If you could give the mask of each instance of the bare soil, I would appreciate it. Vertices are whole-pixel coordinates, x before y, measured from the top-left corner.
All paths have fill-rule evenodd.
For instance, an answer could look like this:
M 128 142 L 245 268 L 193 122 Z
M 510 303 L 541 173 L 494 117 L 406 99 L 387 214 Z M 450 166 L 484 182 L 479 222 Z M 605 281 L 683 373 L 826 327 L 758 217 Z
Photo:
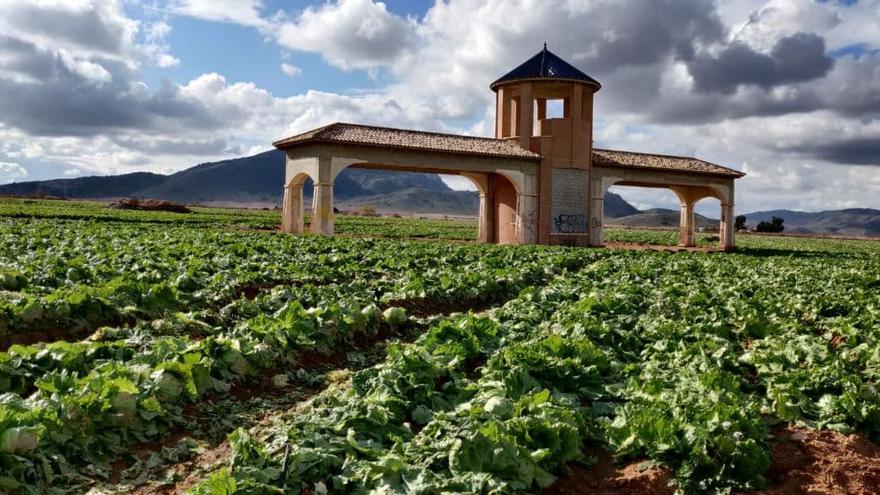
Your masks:
M 767 474 L 768 489 L 756 493 L 763 495 L 790 495 L 806 493 L 820 495 L 859 495 L 880 494 L 880 447 L 858 434 L 847 435 L 827 430 L 816 430 L 788 426 L 775 430 L 775 439 L 772 449 L 772 464 Z
M 573 464 L 568 466 L 570 474 L 561 478 L 544 492 L 544 495 L 617 495 L 644 494 L 669 495 L 674 494 L 674 488 L 669 486 L 672 476 L 668 469 L 661 467 L 648 467 L 643 461 L 635 461 L 620 465 L 615 464 L 611 455 L 598 449 L 587 449 L 588 454 L 597 459 L 596 465 L 589 467 Z
M 406 310 L 408 315 L 424 318 L 430 316 L 443 315 L 445 316 L 453 313 L 471 311 L 476 312 L 480 312 L 499 305 L 506 301 L 506 299 L 496 299 L 490 298 L 469 300 L 461 302 L 452 302 L 442 301 L 428 297 L 419 298 L 401 299 L 389 301 L 380 305 L 380 308 L 384 310 L 390 307 L 400 307 Z
M 859 434 L 847 435 L 831 431 L 785 426 L 775 429 L 771 450 L 772 463 L 766 475 L 767 489 L 747 493 L 757 495 L 880 495 L 880 447 Z M 588 452 L 599 460 L 594 467 L 569 465 L 570 474 L 562 477 L 545 491 L 545 495 L 618 495 L 631 494 L 664 495 L 673 493 L 675 489 L 667 484 L 673 478 L 667 469 L 660 467 L 646 468 L 638 461 L 616 466 L 608 453 L 594 450 Z
M 186 205 L 166 200 L 156 199 L 145 199 L 141 200 L 137 198 L 121 198 L 107 205 L 112 208 L 121 209 L 149 211 L 164 211 L 178 213 L 193 213 Z

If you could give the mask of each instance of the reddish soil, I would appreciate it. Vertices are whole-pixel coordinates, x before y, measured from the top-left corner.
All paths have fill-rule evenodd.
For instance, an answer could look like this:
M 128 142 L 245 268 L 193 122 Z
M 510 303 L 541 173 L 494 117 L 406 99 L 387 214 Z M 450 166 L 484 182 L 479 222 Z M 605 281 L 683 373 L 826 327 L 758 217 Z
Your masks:
M 214 447 L 206 450 L 187 462 L 175 464 L 169 469 L 168 473 L 180 476 L 181 480 L 173 484 L 164 485 L 150 484 L 142 485 L 133 489 L 131 493 L 136 495 L 157 494 L 169 495 L 184 493 L 203 479 L 206 473 L 211 472 L 227 462 L 231 453 L 228 441 L 224 441 Z
M 439 315 L 448 315 L 452 313 L 471 311 L 480 312 L 498 305 L 503 301 L 488 299 L 477 299 L 454 303 L 442 301 L 426 297 L 422 298 L 401 299 L 389 301 L 379 306 L 384 310 L 390 307 L 400 307 L 405 309 L 408 315 L 419 317 L 425 317 Z
M 3 335 L 0 339 L 0 352 L 4 352 L 13 345 L 29 345 L 42 342 L 49 342 L 78 340 L 87 336 L 92 332 L 87 328 L 58 328 L 42 331 L 30 331 Z
M 791 427 L 782 427 L 775 431 L 776 439 L 772 447 L 772 464 L 767 474 L 769 488 L 756 493 L 763 495 L 794 495 L 803 493 L 829 495 L 857 495 L 880 494 L 880 447 L 857 434 L 845 435 L 837 432 Z
M 646 467 L 639 461 L 632 462 L 622 465 L 615 465 L 609 453 L 596 449 L 588 449 L 588 453 L 597 459 L 595 466 L 587 467 L 573 464 L 569 466 L 570 474 L 561 478 L 544 492 L 544 495 L 617 495 L 644 494 L 669 495 L 674 494 L 674 488 L 668 485 L 672 478 L 671 474 L 667 469 L 660 467 Z
M 765 490 L 745 493 L 757 495 L 876 495 L 880 494 L 880 447 L 858 434 L 846 435 L 830 431 L 784 426 L 775 430 L 771 449 L 772 463 L 766 475 L 768 486 Z M 545 491 L 545 495 L 611 495 L 638 494 L 665 495 L 675 492 L 667 483 L 673 478 L 667 469 L 656 467 L 641 470 L 639 461 L 618 466 L 614 465 L 609 454 L 594 450 L 588 452 L 599 460 L 594 467 L 570 465 L 571 474 L 562 477 Z
M 249 299 L 253 300 L 262 292 L 282 285 L 299 287 L 305 283 L 304 281 L 275 279 L 263 282 L 242 284 L 234 288 L 234 299 L 238 299 L 243 296 Z

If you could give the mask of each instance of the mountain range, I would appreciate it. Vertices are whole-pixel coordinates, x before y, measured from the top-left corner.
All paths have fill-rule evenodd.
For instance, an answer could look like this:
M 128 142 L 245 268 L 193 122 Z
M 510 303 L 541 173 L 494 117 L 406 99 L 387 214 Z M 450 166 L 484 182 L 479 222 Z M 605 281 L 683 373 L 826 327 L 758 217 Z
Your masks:
M 768 221 L 774 216 L 784 218 L 785 232 L 805 234 L 831 234 L 845 236 L 880 236 L 880 210 L 867 208 L 853 208 L 851 209 L 834 210 L 815 212 L 804 212 L 789 210 L 777 210 L 763 211 L 746 214 L 746 224 L 748 228 L 754 228 L 760 221 Z
M 275 206 L 280 204 L 284 179 L 284 152 L 272 150 L 252 156 L 202 164 L 169 175 L 141 172 L 112 176 L 99 176 L 14 183 L 0 186 L 0 195 L 49 196 L 76 199 L 108 199 L 122 197 L 155 198 L 190 203 L 225 206 Z M 459 215 L 476 215 L 480 199 L 474 191 L 454 191 L 436 174 L 350 168 L 343 171 L 335 181 L 334 192 L 337 206 L 343 209 L 369 206 L 383 212 L 428 213 Z M 637 209 L 615 194 L 609 194 L 606 200 L 606 211 L 609 216 L 624 216 L 638 213 Z M 304 196 L 311 197 L 312 182 L 308 180 L 304 187 Z
M 98 176 L 13 183 L 0 186 L 0 195 L 37 196 L 51 196 L 75 199 L 113 199 L 121 197 L 156 198 L 181 202 L 223 206 L 249 206 L 272 207 L 280 204 L 284 177 L 284 153 L 277 149 L 251 156 L 201 164 L 169 175 L 141 172 L 110 176 Z M 335 182 L 336 203 L 342 209 L 356 209 L 368 206 L 381 212 L 424 213 L 459 215 L 476 215 L 479 199 L 475 192 L 453 190 L 436 174 L 349 168 L 342 172 Z M 819 212 L 803 212 L 788 210 L 763 211 L 746 214 L 748 228 L 753 228 L 759 222 L 778 216 L 785 219 L 785 232 L 812 234 L 821 233 L 854 236 L 880 236 L 880 209 L 845 209 Z M 605 201 L 605 213 L 611 224 L 638 227 L 677 227 L 679 215 L 678 210 L 654 209 L 641 211 L 616 194 L 608 192 Z M 716 228 L 719 221 L 696 214 L 696 227 Z M 303 195 L 311 197 L 311 182 L 306 182 Z

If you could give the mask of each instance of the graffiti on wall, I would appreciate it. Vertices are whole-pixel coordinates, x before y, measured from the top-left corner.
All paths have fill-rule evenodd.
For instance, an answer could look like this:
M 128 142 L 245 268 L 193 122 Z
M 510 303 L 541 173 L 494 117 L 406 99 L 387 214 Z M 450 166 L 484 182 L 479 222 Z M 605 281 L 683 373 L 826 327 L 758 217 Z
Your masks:
M 579 215 L 559 214 L 554 219 L 555 231 L 561 233 L 588 233 L 588 217 L 585 215 Z

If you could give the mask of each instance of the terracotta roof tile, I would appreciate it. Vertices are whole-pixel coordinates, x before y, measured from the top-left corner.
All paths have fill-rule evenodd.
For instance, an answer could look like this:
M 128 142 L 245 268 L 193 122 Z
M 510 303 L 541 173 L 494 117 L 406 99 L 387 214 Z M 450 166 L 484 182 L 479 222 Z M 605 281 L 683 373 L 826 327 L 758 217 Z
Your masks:
M 512 142 L 491 138 L 476 137 L 381 127 L 342 123 L 335 123 L 272 143 L 278 148 L 283 149 L 314 142 L 358 144 L 359 145 L 414 149 L 454 153 L 539 160 L 541 155 L 524 149 Z
M 612 150 L 593 148 L 593 165 L 606 168 L 637 169 L 659 170 L 706 175 L 712 175 L 736 178 L 744 177 L 745 173 L 695 158 Z
M 343 123 L 335 123 L 277 141 L 273 143 L 279 150 L 314 143 L 334 143 L 421 150 L 509 158 L 540 160 L 542 155 L 523 149 L 513 142 L 506 140 L 429 132 Z M 742 172 L 694 158 L 602 149 L 593 149 L 593 165 L 610 168 L 659 170 L 737 178 L 746 175 Z

